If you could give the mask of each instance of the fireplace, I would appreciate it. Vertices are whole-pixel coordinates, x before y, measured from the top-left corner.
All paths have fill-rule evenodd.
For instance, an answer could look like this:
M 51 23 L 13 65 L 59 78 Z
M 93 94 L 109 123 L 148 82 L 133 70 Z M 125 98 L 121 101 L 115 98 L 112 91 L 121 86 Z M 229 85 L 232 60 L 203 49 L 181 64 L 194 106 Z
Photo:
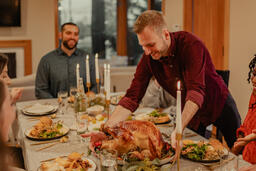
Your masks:
M 8 53 L 3 53 L 8 56 L 8 74 L 10 78 L 16 78 L 17 76 L 17 69 L 16 60 L 17 62 L 16 57 L 16 52 L 6 52 Z M 24 69 L 23 65 L 22 68 L 23 69 Z M 19 71 L 18 73 L 20 73 Z
M 0 53 L 2 53 L 6 54 L 9 58 L 8 69 L 8 73 L 11 79 L 12 78 L 19 78 L 32 73 L 32 68 L 31 49 L 31 40 L 3 40 L 1 41 L 0 42 Z

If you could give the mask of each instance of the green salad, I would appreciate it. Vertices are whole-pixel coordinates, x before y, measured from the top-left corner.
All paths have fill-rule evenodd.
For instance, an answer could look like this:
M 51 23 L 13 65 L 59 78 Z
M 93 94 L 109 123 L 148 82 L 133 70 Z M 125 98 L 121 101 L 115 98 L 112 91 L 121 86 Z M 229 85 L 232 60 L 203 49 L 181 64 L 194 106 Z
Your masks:
M 156 110 L 153 111 L 147 115 L 154 117 L 160 117 L 165 116 L 168 114 L 166 113 L 162 113 Z
M 52 138 L 63 135 L 62 131 L 61 133 L 60 130 L 63 126 L 61 123 L 58 123 L 54 125 L 49 129 L 42 130 L 39 135 L 40 138 Z
M 199 145 L 197 144 L 189 144 L 185 145 L 182 149 L 182 155 L 183 155 L 190 159 L 195 160 L 203 160 L 205 156 L 207 148 L 208 145 L 206 144 Z

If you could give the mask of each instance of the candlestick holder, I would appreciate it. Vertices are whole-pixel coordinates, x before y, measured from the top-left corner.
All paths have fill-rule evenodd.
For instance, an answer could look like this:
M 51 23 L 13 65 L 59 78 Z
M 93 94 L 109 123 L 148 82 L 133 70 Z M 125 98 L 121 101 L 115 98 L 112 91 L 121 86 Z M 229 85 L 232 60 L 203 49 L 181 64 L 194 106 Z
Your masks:
M 97 87 L 97 91 L 99 95 L 100 93 L 100 88 L 99 79 L 96 79 Z
M 180 133 L 176 133 L 176 137 L 177 145 L 176 149 L 177 159 L 177 170 L 180 171 L 180 158 L 181 148 L 180 143 L 182 138 L 182 134 Z
M 107 118 L 109 121 L 110 111 L 110 100 L 107 100 L 106 98 L 106 106 Z
M 90 89 L 91 84 L 90 83 L 86 83 L 86 85 L 89 93 Z

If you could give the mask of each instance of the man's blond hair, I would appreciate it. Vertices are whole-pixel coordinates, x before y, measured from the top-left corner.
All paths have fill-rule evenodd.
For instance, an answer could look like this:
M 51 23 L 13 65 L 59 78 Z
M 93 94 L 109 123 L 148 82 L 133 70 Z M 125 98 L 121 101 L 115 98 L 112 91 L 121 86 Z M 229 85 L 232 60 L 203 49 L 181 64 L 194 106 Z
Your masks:
M 133 27 L 133 31 L 138 34 L 142 32 L 144 29 L 144 28 L 148 26 L 152 28 L 155 32 L 159 32 L 163 31 L 161 30 L 168 27 L 167 26 L 163 16 L 159 11 L 153 10 L 148 10 L 144 12 L 136 19 L 136 20 Z

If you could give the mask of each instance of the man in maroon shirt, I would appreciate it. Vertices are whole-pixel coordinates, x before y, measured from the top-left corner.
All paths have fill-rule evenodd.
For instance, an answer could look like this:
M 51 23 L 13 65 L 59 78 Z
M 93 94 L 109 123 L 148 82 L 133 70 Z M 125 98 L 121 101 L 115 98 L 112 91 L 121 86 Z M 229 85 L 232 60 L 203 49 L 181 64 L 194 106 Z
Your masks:
M 143 13 L 138 17 L 134 25 L 134 30 L 136 33 L 140 44 L 144 50 L 144 54 L 137 67 L 132 83 L 125 96 L 119 103 L 106 125 L 110 127 L 127 118 L 132 112 L 136 110 L 145 93 L 151 77 L 154 76 L 160 85 L 173 96 L 176 97 L 177 81 L 181 79 L 182 97 L 183 108 L 182 115 L 182 126 L 183 130 L 189 124 L 190 128 L 202 134 L 206 127 L 212 123 L 218 127 L 224 135 L 226 142 L 231 148 L 236 139 L 236 129 L 239 128 L 241 120 L 234 101 L 227 88 L 222 78 L 216 72 L 209 53 L 204 44 L 195 36 L 187 32 L 181 32 L 169 33 L 165 22 L 161 13 L 151 10 Z M 172 145 L 176 146 L 175 136 L 176 130 L 172 134 Z

